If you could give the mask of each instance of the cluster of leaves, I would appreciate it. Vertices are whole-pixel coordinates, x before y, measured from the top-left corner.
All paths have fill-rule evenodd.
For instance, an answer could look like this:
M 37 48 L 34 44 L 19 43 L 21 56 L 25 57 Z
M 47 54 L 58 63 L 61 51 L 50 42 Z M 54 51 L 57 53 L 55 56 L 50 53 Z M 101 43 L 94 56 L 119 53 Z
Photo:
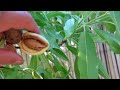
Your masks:
M 106 69 L 100 59 L 97 57 L 95 43 L 100 42 L 108 44 L 112 51 L 116 53 L 120 53 L 120 46 L 119 44 L 120 40 L 119 36 L 120 32 L 120 22 L 119 15 L 120 17 L 120 12 L 116 11 L 110 11 L 112 12 L 106 11 L 70 11 L 72 12 L 64 11 L 30 11 L 31 14 L 40 28 L 41 35 L 42 35 L 49 41 L 50 45 L 49 49 L 43 54 L 41 55 L 36 56 L 32 56 L 30 63 L 28 67 L 29 68 L 23 68 L 19 66 L 13 66 L 11 69 L 10 66 L 6 66 L 6 68 L 0 70 L 0 74 L 1 78 L 18 78 L 22 79 L 26 78 L 43 79 L 69 79 L 71 75 L 70 74 L 70 68 L 63 63 L 71 61 L 70 60 L 70 59 L 66 54 L 61 47 L 63 46 L 75 56 L 75 60 L 74 67 L 76 77 L 74 78 L 81 79 L 98 79 L 100 75 L 101 76 L 105 78 L 111 78 L 108 74 Z M 102 30 L 101 26 L 103 25 L 106 27 L 106 30 Z

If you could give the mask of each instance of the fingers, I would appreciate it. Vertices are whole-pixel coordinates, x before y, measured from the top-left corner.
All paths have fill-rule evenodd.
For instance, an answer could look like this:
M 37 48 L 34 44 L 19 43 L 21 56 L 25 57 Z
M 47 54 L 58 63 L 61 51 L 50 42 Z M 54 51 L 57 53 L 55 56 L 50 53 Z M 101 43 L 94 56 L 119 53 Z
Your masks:
M 0 65 L 4 65 L 9 64 L 14 65 L 14 64 L 18 65 L 23 64 L 23 60 L 21 56 L 14 52 L 6 49 L 0 49 Z
M 31 32 L 38 33 L 39 35 L 40 32 L 38 27 L 36 23 L 29 12 L 25 11 L 1 11 L 0 14 L 0 32 L 3 32 L 8 30 L 12 28 L 13 28 L 17 30 L 23 30 L 23 29 Z
M 15 65 L 13 64 L 18 65 L 24 64 L 22 63 L 24 62 L 21 56 L 17 54 L 13 47 L 9 46 L 6 46 L 6 48 L 0 48 L 0 65 L 6 65 L 8 64 Z
M 2 34 L 1 33 L 8 31 L 13 29 L 16 30 L 27 30 L 27 31 L 39 34 L 40 32 L 40 31 L 36 23 L 32 17 L 29 12 L 25 11 L 0 11 L 0 33 L 1 35 L 0 34 L 0 39 L 3 38 L 4 35 Z M 16 53 L 16 50 L 10 46 L 6 46 L 5 48 L 0 48 L 0 65 L 12 64 L 12 65 L 16 64 L 19 65 L 23 64 L 24 61 L 23 60 L 21 56 Z M 7 40 L 9 44 L 11 44 L 18 43 L 21 39 L 22 38 L 17 36 L 20 36 L 19 33 L 13 34 L 14 35 L 12 38 L 11 32 L 8 32 L 8 34 L 3 33 L 6 35 L 4 36 L 8 36 L 8 38 L 6 37 Z M 14 38 L 14 36 L 18 37 L 19 38 Z M 10 41 L 12 40 L 13 42 Z

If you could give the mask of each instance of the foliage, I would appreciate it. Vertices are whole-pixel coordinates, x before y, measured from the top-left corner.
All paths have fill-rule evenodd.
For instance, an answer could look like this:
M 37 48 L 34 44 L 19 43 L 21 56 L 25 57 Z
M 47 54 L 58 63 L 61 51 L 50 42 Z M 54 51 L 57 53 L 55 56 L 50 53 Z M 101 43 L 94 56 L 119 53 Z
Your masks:
M 120 16 L 120 12 L 118 11 L 68 11 L 30 11 L 30 12 L 38 25 L 40 29 L 41 35 L 42 35 L 49 41 L 50 45 L 49 49 L 43 54 L 41 55 L 36 56 L 32 56 L 29 66 L 25 68 L 20 66 L 6 66 L 6 68 L 2 68 L 0 71 L 0 77 L 4 79 L 10 78 L 27 79 L 69 79 L 73 78 L 82 79 L 97 79 L 101 78 L 98 76 L 102 76 L 106 79 L 110 78 L 110 77 L 100 58 L 97 57 L 95 43 L 99 43 L 100 42 L 105 43 L 109 46 L 112 51 L 119 54 L 120 52 L 120 44 L 119 46 L 120 40 L 119 36 L 120 32 L 120 24 L 119 26 L 120 21 L 119 16 Z M 70 60 L 72 59 L 66 53 L 71 52 L 75 58 L 75 60 Z M 71 73 L 71 69 L 72 68 L 76 71 L 74 72 L 75 76 Z M 74 66 L 73 68 L 70 63 L 71 61 Z M 107 29 L 103 30 L 103 28 L 104 27 Z M 65 51 L 67 48 L 67 52 Z

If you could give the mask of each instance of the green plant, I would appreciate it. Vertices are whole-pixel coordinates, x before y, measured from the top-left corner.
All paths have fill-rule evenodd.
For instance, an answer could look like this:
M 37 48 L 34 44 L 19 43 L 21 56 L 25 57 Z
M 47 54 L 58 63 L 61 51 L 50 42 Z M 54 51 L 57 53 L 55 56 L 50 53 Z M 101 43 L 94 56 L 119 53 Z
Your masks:
M 6 67 L 1 69 L 0 72 L 0 77 L 4 79 L 9 78 L 13 78 L 26 79 L 24 78 L 31 79 L 72 79 L 70 78 L 76 79 L 74 78 L 81 79 L 97 79 L 101 78 L 98 76 L 101 76 L 106 79 L 109 79 L 110 77 L 107 71 L 102 62 L 97 56 L 95 43 L 100 42 L 105 43 L 109 46 L 112 51 L 119 54 L 120 52 L 120 46 L 119 44 L 120 40 L 119 36 L 120 32 L 120 18 L 119 20 L 120 12 L 118 11 L 68 11 L 30 11 L 31 14 L 39 27 L 41 31 L 41 35 L 43 36 L 49 41 L 50 45 L 49 49 L 43 54 L 39 55 L 34 55 L 32 56 L 28 66 L 26 67 L 19 66 L 15 65 L 11 67 L 7 65 Z M 102 27 L 105 26 L 107 30 L 104 30 L 100 27 Z M 70 54 L 71 52 L 73 57 L 70 58 L 69 52 Z

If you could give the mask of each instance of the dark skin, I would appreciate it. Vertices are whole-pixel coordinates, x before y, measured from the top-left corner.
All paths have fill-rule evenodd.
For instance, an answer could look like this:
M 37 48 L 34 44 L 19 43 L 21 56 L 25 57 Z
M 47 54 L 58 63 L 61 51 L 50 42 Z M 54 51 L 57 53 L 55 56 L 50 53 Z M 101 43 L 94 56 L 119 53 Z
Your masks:
M 20 31 L 13 29 L 11 29 L 9 30 L 5 32 L 4 32 L 6 43 L 7 44 L 18 44 L 22 38 L 22 31 Z

